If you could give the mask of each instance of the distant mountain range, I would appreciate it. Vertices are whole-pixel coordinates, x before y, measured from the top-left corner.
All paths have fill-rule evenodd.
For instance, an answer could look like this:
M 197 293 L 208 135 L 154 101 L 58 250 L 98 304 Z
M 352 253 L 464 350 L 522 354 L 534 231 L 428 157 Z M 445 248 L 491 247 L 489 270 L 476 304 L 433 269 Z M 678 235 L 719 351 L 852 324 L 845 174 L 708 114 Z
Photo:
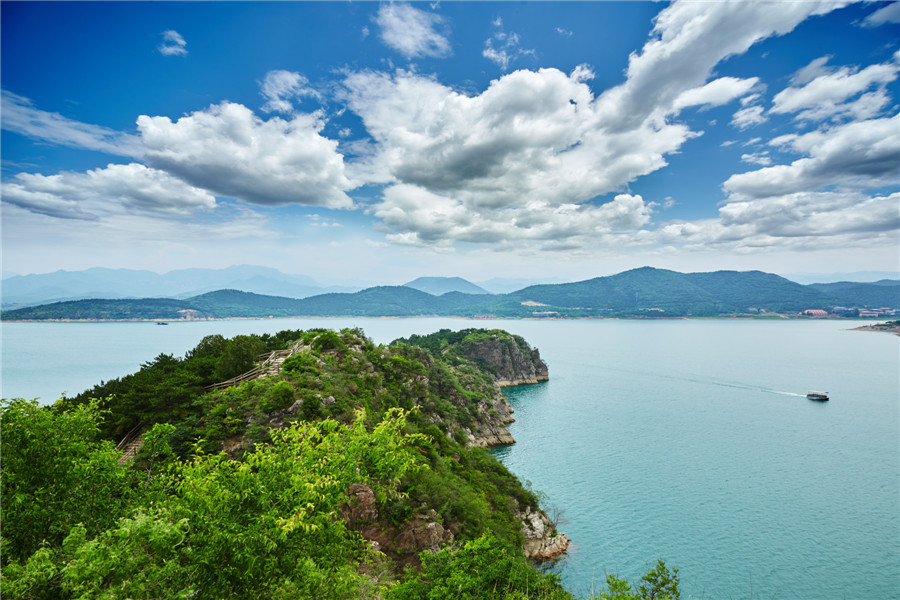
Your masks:
M 768 313 L 797 313 L 809 309 L 832 309 L 837 306 L 900 309 L 900 281 L 888 280 L 875 283 L 818 284 L 805 286 L 770 273 L 724 271 L 685 274 L 667 270 L 645 267 L 610 276 L 572 283 L 535 285 L 506 294 L 466 293 L 454 290 L 438 295 L 407 286 L 378 286 L 350 293 L 326 293 L 300 299 L 259 294 L 230 289 L 210 292 L 186 298 L 104 299 L 68 301 L 3 311 L 3 320 L 90 319 L 134 319 L 167 320 L 199 318 L 326 316 L 409 316 L 432 315 L 471 317 L 656 317 L 713 316 Z M 426 281 L 436 291 L 449 282 Z M 455 285 L 473 285 L 460 279 Z
M 3 273 L 1 305 L 6 309 L 60 301 L 97 298 L 116 299 L 159 297 L 186 299 L 212 291 L 230 289 L 259 294 L 299 299 L 326 293 L 343 292 L 355 292 L 370 286 L 349 282 L 336 285 L 323 285 L 311 277 L 284 273 L 274 268 L 246 265 L 220 269 L 197 268 L 177 270 L 164 274 L 143 270 L 96 268 L 79 271 L 61 271 L 45 274 L 20 275 Z M 421 277 L 404 285 L 435 295 L 440 295 L 452 291 L 474 294 L 508 293 L 534 284 L 542 280 L 496 278 L 476 284 L 458 277 Z M 560 279 L 543 279 L 548 283 L 562 283 Z
M 889 271 L 857 271 L 849 273 L 797 273 L 783 274 L 784 278 L 803 284 L 845 282 L 875 282 L 881 280 L 892 280 L 898 278 L 898 273 Z
M 491 293 L 486 290 L 464 279 L 457 277 L 421 277 L 409 282 L 405 283 L 404 286 L 419 290 L 430 294 L 439 296 L 451 292 L 458 292 L 468 294 L 486 294 Z
M 331 292 L 351 292 L 360 290 L 361 286 L 322 286 L 308 276 L 286 274 L 272 268 L 244 265 L 218 269 L 197 268 L 172 271 L 162 275 L 150 271 L 140 270 L 95 268 L 73 272 L 60 270 L 54 273 L 8 277 L 2 281 L 2 302 L 4 307 L 80 299 L 109 298 L 113 299 L 159 297 L 186 298 L 221 289 L 236 289 L 259 294 L 301 298 Z
M 808 287 L 818 290 L 840 301 L 845 306 L 862 305 L 872 307 L 893 307 L 897 301 L 897 280 L 884 279 L 873 283 L 840 282 L 832 283 L 822 283 L 810 284 Z

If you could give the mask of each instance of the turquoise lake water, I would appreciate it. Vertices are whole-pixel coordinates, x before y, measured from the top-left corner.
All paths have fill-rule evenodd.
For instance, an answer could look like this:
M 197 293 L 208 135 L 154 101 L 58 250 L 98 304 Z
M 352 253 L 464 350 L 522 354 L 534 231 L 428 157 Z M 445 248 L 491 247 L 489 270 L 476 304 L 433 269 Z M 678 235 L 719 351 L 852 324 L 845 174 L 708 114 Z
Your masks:
M 650 321 L 470 321 L 451 319 L 275 319 L 271 320 L 177 323 L 164 327 L 149 323 L 2 323 L 2 397 L 38 397 L 50 403 L 64 391 L 77 393 L 103 380 L 131 373 L 163 351 L 180 357 L 206 335 L 274 332 L 283 329 L 359 326 L 377 343 L 444 328 L 498 327 L 524 336 L 550 365 L 550 382 L 506 389 L 518 421 L 510 426 L 517 443 L 493 451 L 512 471 L 544 493 L 562 513 L 561 529 L 574 541 L 567 555 L 553 567 L 572 591 L 583 596 L 602 584 L 608 572 L 636 579 L 660 558 L 680 570 L 684 598 L 900 599 L 900 337 L 882 333 L 847 331 L 857 323 L 834 321 L 740 321 L 718 320 Z M 810 388 L 830 391 L 831 402 L 817 403 L 804 398 Z

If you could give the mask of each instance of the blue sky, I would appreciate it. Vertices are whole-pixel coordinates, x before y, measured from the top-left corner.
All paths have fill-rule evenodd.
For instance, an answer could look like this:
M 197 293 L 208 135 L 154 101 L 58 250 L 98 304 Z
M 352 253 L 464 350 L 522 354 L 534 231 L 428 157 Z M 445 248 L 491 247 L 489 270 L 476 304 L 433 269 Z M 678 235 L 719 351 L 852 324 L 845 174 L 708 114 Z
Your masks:
M 319 278 L 401 282 L 420 276 L 587 278 L 645 265 L 687 271 L 759 269 L 778 273 L 898 270 L 900 249 L 900 4 L 881 2 L 611 2 L 269 3 L 3 2 L 0 45 L 3 271 L 23 274 L 102 267 L 154 270 L 258 264 Z

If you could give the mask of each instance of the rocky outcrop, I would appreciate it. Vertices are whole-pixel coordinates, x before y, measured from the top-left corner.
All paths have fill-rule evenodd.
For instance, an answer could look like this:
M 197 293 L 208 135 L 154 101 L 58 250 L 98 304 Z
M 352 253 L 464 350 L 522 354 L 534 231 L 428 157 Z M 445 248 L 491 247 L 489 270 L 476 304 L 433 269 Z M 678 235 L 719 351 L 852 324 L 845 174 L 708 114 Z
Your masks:
M 523 512 L 517 513 L 523 524 L 522 530 L 525 537 L 523 549 L 529 559 L 541 561 L 554 558 L 566 552 L 569 542 L 565 534 L 557 532 L 556 528 L 549 516 L 542 510 L 533 511 L 529 507 Z
M 490 400 L 481 401 L 478 408 L 481 415 L 485 415 L 485 420 L 466 433 L 469 439 L 469 445 L 484 447 L 516 443 L 506 425 L 515 421 L 512 415 L 513 410 L 499 389 L 503 387 L 526 384 L 535 384 L 549 379 L 548 367 L 540 357 L 539 351 L 530 347 L 523 338 L 506 332 L 494 331 L 489 335 L 477 336 L 469 336 L 459 344 L 456 350 L 460 355 L 473 360 L 494 377 L 494 381 L 497 391 Z
M 396 551 L 405 554 L 417 554 L 425 550 L 436 552 L 453 541 L 453 534 L 444 528 L 438 520 L 438 515 L 432 508 L 417 516 L 404 523 L 395 539 Z
M 363 484 L 351 484 L 348 490 L 349 501 L 341 506 L 341 518 L 353 529 L 357 530 L 372 548 L 389 555 L 401 565 L 417 564 L 419 554 L 426 550 L 437 552 L 443 547 L 453 542 L 454 534 L 443 526 L 435 510 L 422 508 L 408 520 L 399 526 L 391 525 L 380 520 L 376 497 L 370 486 Z
M 478 405 L 479 413 L 485 417 L 483 422 L 476 425 L 473 430 L 466 430 L 469 445 L 479 447 L 488 447 L 516 443 L 507 426 L 515 420 L 512 416 L 513 409 L 498 388 L 490 400 L 482 400 Z
M 502 332 L 506 335 L 494 335 L 476 339 L 467 339 L 460 344 L 459 353 L 473 359 L 494 375 L 496 384 L 501 387 L 536 383 L 549 380 L 548 367 L 541 358 L 538 349 L 530 347 L 524 339 L 519 336 Z
M 356 526 L 362 523 L 371 523 L 378 519 L 378 513 L 376 505 L 376 498 L 373 491 L 369 486 L 362 484 L 351 484 L 348 491 L 349 501 L 346 505 L 342 506 L 342 518 L 348 522 L 351 526 Z
M 503 427 L 487 431 L 480 429 L 475 433 L 467 431 L 468 443 L 471 446 L 483 448 L 500 445 L 514 444 L 515 440 L 507 428 Z

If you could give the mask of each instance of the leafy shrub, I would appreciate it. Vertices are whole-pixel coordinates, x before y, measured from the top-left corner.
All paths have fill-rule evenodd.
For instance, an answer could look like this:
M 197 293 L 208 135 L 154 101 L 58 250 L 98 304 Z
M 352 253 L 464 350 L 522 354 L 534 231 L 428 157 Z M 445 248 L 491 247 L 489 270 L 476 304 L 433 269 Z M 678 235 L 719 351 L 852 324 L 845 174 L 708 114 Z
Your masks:
M 321 411 L 321 401 L 315 394 L 310 394 L 303 397 L 302 408 L 302 415 L 307 420 L 312 420 L 318 417 Z
M 293 404 L 295 399 L 294 390 L 290 383 L 286 381 L 280 381 L 270 388 L 265 395 L 260 398 L 259 407 L 263 412 L 271 412 L 275 410 L 281 410 L 289 407 Z
M 407 580 L 389 590 L 386 597 L 390 600 L 435 600 L 449 598 L 459 598 L 469 600 L 495 600 L 531 598 L 540 598 L 548 600 L 571 600 L 573 596 L 560 587 L 558 575 L 540 573 L 534 569 L 521 553 L 504 545 L 494 537 L 488 534 L 466 543 L 463 547 L 455 549 L 444 549 L 436 553 L 425 552 L 421 554 L 422 573 L 410 573 Z
M 27 558 L 43 544 L 59 545 L 76 523 L 82 523 L 91 536 L 113 524 L 116 515 L 131 499 L 132 474 L 117 467 L 119 455 L 111 442 L 100 440 L 98 422 L 102 414 L 96 401 L 64 412 L 56 413 L 32 400 L 15 399 L 0 401 L 0 419 L 3 425 L 0 452 L 2 487 L 0 498 L 0 512 L 2 516 L 3 560 Z
M 346 346 L 338 334 L 331 330 L 323 330 L 317 330 L 315 337 L 311 340 L 311 345 L 314 349 L 319 351 L 338 350 L 346 349 Z

